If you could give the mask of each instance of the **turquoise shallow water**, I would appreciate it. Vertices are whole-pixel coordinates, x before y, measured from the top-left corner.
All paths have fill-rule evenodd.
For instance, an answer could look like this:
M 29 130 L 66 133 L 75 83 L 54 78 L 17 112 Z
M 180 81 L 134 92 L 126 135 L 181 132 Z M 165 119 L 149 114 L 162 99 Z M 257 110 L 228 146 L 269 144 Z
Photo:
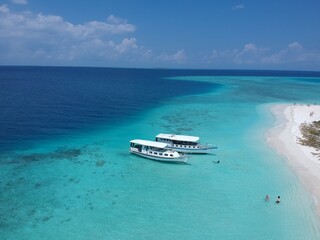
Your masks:
M 175 98 L 165 101 L 161 105 L 150 110 L 136 115 L 112 128 L 101 126 L 96 129 L 42 142 L 35 142 L 31 148 L 4 155 L 5 163 L 1 165 L 1 188 L 3 193 L 0 198 L 1 215 L 0 236 L 4 239 L 238 239 L 320 239 L 320 225 L 309 193 L 304 190 L 295 175 L 287 166 L 285 161 L 266 145 L 263 132 L 274 124 L 274 120 L 266 108 L 265 104 L 281 102 L 319 102 L 320 79 L 299 79 L 272 77 L 181 77 L 174 80 L 190 80 L 216 82 L 224 85 L 218 91 Z M 133 138 L 153 139 L 158 132 L 164 132 L 199 135 L 206 142 L 216 144 L 219 148 L 211 155 L 192 155 L 188 165 L 161 163 L 137 157 L 128 153 L 129 140 Z M 273 203 L 278 194 L 282 199 L 280 206 Z M 270 195 L 271 199 L 269 203 L 263 201 L 266 194 Z

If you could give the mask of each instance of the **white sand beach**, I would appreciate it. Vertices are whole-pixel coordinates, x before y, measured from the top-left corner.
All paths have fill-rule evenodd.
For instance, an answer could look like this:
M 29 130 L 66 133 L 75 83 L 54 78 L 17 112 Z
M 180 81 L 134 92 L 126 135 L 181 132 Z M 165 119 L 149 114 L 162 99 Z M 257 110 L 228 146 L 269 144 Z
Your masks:
M 287 159 L 289 165 L 295 172 L 306 189 L 312 194 L 318 214 L 320 215 L 320 160 L 315 156 L 312 153 L 316 152 L 314 148 L 300 145 L 297 141 L 297 138 L 301 136 L 299 125 L 304 122 L 308 123 L 320 120 L 320 106 L 317 105 L 295 104 L 290 105 L 286 104 L 280 104 L 271 106 L 271 113 L 275 116 L 277 124 L 274 128 L 267 132 L 267 139 L 269 143 L 276 151 Z

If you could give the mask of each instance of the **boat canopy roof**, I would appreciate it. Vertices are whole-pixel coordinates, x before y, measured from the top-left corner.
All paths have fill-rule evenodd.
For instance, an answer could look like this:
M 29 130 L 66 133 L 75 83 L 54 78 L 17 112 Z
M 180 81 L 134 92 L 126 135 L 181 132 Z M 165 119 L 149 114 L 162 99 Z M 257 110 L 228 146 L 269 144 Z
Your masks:
M 162 138 L 172 140 L 178 141 L 193 142 L 198 142 L 200 138 L 195 136 L 179 135 L 169 134 L 165 134 L 161 133 L 156 136 L 158 138 Z
M 136 139 L 135 140 L 131 140 L 130 143 L 138 144 L 146 146 L 154 147 L 159 148 L 166 148 L 167 146 L 167 144 L 165 143 L 153 141 L 146 140 Z

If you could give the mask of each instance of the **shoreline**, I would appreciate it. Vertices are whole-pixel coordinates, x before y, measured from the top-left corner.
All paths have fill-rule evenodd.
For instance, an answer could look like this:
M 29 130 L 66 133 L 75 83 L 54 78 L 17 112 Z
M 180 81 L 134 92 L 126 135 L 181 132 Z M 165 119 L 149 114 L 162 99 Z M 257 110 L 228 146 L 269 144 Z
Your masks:
M 286 104 L 275 104 L 270 107 L 269 110 L 276 119 L 276 125 L 267 131 L 266 135 L 268 144 L 279 154 L 286 159 L 288 164 L 298 177 L 302 184 L 309 193 L 310 191 L 318 216 L 320 216 L 320 160 L 312 154 L 316 150 L 310 147 L 301 145 L 297 142 L 297 138 L 302 136 L 299 128 L 300 124 L 305 122 L 308 123 L 320 120 L 320 106 L 316 105 Z

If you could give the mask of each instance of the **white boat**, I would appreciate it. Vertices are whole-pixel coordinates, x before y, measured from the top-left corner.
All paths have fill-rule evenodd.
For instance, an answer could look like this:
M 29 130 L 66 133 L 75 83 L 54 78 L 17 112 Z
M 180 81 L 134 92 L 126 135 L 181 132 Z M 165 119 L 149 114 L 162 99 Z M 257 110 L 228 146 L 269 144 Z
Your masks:
M 188 158 L 188 157 L 171 149 L 166 148 L 169 146 L 165 143 L 158 142 L 145 140 L 137 139 L 130 141 L 130 152 L 137 155 L 154 160 L 160 161 L 173 162 L 186 162 Z
M 156 136 L 156 141 L 159 142 L 165 143 L 167 144 L 167 148 L 169 148 L 178 152 L 189 153 L 199 153 L 203 154 L 206 153 L 210 153 L 212 150 L 218 148 L 210 144 L 201 144 L 200 142 L 200 138 L 196 136 L 179 135 L 169 134 L 165 134 L 161 133 Z

